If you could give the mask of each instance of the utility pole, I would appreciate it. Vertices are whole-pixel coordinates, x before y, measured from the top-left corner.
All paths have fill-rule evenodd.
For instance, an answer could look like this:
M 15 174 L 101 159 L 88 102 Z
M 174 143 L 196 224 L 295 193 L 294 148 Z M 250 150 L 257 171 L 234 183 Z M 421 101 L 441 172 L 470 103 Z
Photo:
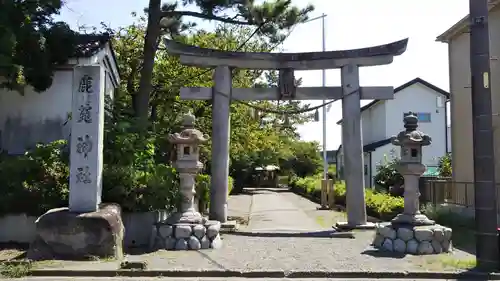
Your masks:
M 323 158 L 323 180 L 328 180 L 328 169 L 327 148 L 326 143 L 327 139 L 326 134 L 327 126 L 327 109 L 325 105 L 327 100 L 323 100 L 323 109 L 322 107 L 323 113 L 322 111 L 323 115 L 322 126 L 323 124 L 322 133 Z M 326 45 L 325 24 L 325 19 L 326 15 L 322 13 L 322 51 L 325 52 L 326 50 Z M 322 68 L 322 86 L 325 87 L 326 85 L 326 70 Z
M 475 198 L 476 250 L 477 267 L 486 270 L 495 270 L 499 268 L 499 247 L 497 233 L 497 216 L 496 193 L 494 148 L 494 138 L 492 124 L 492 112 L 490 66 L 488 12 L 488 0 L 469 0 L 470 14 L 470 46 L 471 92 L 472 105 L 473 127 L 474 193 Z

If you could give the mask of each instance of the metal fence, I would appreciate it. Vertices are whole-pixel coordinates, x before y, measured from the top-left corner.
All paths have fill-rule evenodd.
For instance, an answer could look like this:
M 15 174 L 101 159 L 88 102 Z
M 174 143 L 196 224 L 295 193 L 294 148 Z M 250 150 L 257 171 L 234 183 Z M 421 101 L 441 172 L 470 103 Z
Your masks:
M 421 195 L 420 199 L 422 203 L 430 203 L 434 205 L 445 204 L 450 204 L 473 208 L 475 207 L 474 192 L 474 182 L 464 182 L 454 181 L 450 178 L 431 178 L 421 177 L 420 188 Z M 499 193 L 500 184 L 497 184 L 497 209 L 500 214 L 500 202 Z

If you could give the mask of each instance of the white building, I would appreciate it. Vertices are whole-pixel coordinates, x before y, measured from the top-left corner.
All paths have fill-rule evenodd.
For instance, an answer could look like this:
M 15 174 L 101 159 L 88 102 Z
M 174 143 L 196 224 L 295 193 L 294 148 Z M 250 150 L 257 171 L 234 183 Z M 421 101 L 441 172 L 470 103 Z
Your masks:
M 390 143 L 390 138 L 404 129 L 403 124 L 404 114 L 411 111 L 417 114 L 419 121 L 419 129 L 432 137 L 432 144 L 423 148 L 423 163 L 429 168 L 425 175 L 432 175 L 437 173 L 438 158 L 450 151 L 448 139 L 449 129 L 447 125 L 447 116 L 446 103 L 449 99 L 449 93 L 420 78 L 416 78 L 394 89 L 394 100 L 375 100 L 361 108 L 361 116 L 364 159 L 365 183 L 366 187 L 374 187 L 373 179 L 376 174 L 376 167 L 386 159 L 390 160 L 393 156 L 399 157 L 400 149 Z M 342 179 L 344 158 L 341 144 L 337 151 L 337 171 Z M 341 124 L 341 120 L 336 124 Z
M 25 88 L 23 94 L 16 91 L 0 88 L 0 151 L 6 151 L 10 154 L 18 154 L 40 142 L 45 143 L 60 139 L 68 139 L 70 122 L 67 122 L 71 110 L 72 98 L 73 68 L 78 65 L 101 64 L 106 70 L 105 94 L 112 98 L 114 91 L 119 85 L 120 81 L 117 62 L 108 35 L 80 35 L 75 57 L 71 59 L 64 65 L 58 66 L 54 74 L 53 84 L 45 92 L 37 93 L 29 86 Z

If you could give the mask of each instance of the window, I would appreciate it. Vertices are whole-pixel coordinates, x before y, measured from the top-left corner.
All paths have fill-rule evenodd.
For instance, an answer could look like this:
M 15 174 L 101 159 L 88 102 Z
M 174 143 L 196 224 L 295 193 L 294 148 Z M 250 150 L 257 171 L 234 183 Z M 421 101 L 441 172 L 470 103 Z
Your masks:
M 427 123 L 431 122 L 431 113 L 426 113 L 418 112 L 413 114 L 417 116 L 419 122 Z M 410 114 L 408 113 L 404 113 L 404 117 L 405 117 Z
M 185 146 L 183 150 L 183 154 L 186 155 L 190 155 L 190 147 L 189 146 Z

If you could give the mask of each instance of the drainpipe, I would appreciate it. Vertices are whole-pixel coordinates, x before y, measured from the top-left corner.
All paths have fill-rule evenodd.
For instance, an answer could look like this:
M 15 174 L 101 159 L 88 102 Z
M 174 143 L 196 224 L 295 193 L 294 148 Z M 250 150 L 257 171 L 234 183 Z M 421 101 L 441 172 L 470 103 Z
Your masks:
M 369 172 L 369 184 L 370 188 L 374 189 L 373 188 L 372 183 L 372 152 L 369 152 L 369 164 L 368 168 Z
M 447 104 L 449 104 L 450 100 L 451 99 L 446 99 L 444 104 L 445 106 L 445 140 L 445 150 L 446 154 L 449 153 L 448 140 L 449 136 L 448 135 L 448 127 L 447 123 L 448 115 L 448 108 Z

